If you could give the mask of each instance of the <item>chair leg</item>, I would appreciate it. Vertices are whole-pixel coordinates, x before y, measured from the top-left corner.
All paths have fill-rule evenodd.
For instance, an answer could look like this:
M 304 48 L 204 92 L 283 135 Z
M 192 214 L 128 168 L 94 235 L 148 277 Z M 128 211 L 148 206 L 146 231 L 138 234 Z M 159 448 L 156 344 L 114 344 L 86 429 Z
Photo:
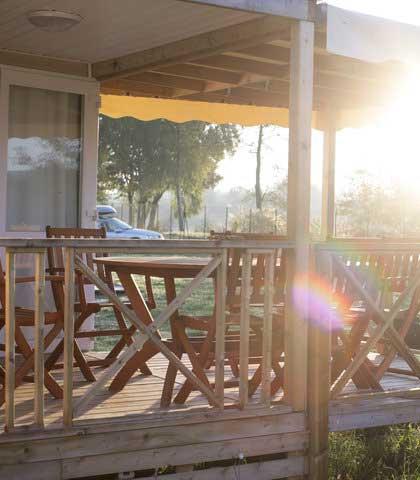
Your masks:
M 198 363 L 204 368 L 206 368 L 211 351 L 212 343 L 213 343 L 215 330 L 213 322 L 209 330 L 201 348 L 198 358 Z M 186 380 L 177 394 L 174 400 L 174 403 L 179 404 L 184 404 L 193 389 L 193 386 L 189 380 Z
M 147 341 L 144 345 L 142 349 L 133 356 L 121 369 L 115 377 L 111 384 L 109 388 L 111 391 L 116 392 L 120 391 L 126 384 L 138 369 L 140 365 L 144 364 L 159 352 L 159 350 L 151 341 Z
M 44 384 L 47 389 L 54 397 L 59 399 L 63 398 L 63 390 L 47 369 L 44 366 Z M 16 330 L 15 334 L 16 338 L 16 343 L 20 350 L 20 353 L 26 358 L 30 357 L 33 353 L 33 349 L 31 348 L 24 335 L 22 331 L 20 326 L 16 325 Z
M 76 340 L 74 340 L 74 358 L 84 377 L 88 382 L 92 382 L 96 381 L 96 378 L 87 362 L 87 361 L 79 347 Z
M 83 375 L 87 381 L 92 382 L 96 380 L 96 379 L 89 365 L 75 339 L 74 342 L 74 357 L 77 365 L 80 369 Z M 54 350 L 49 356 L 46 362 L 46 366 L 48 370 L 52 369 L 62 354 L 64 349 L 64 339 L 61 339 L 57 346 L 56 346 Z M 76 320 L 75 323 L 74 331 L 78 332 L 87 318 L 88 318 L 93 314 L 88 312 L 82 312 Z
M 203 363 L 201 362 L 200 358 L 195 351 L 190 343 L 188 338 L 183 327 L 179 327 L 177 333 L 177 335 L 182 345 L 183 350 L 188 356 L 192 366 L 192 370 L 195 375 L 207 386 L 211 388 L 210 383 L 205 373 L 203 368 L 207 357 L 205 357 Z M 184 397 L 178 393 L 174 400 L 174 403 L 181 404 L 185 402 Z M 185 388 L 190 390 L 191 393 L 191 385 Z M 183 385 L 187 385 L 186 381 Z M 188 381 L 188 386 L 190 383 Z
M 177 367 L 170 363 L 169 364 L 166 372 L 164 384 L 162 391 L 161 400 L 160 404 L 161 408 L 167 408 L 170 406 L 173 394 L 177 373 Z M 179 359 L 183 359 L 182 358 L 183 353 L 179 351 L 180 352 L 175 352 Z
M 34 368 L 34 353 L 27 341 L 20 327 L 16 324 L 15 340 L 18 347 L 25 360 L 22 366 L 17 371 L 15 375 L 15 388 L 21 384 L 27 372 Z M 45 367 L 44 374 L 44 385 L 53 396 L 59 399 L 63 398 L 63 390 L 57 382 L 51 375 L 49 371 Z M 0 394 L 0 406 L 5 402 L 5 392 L 3 388 Z M 51 334 L 51 342 L 54 337 Z

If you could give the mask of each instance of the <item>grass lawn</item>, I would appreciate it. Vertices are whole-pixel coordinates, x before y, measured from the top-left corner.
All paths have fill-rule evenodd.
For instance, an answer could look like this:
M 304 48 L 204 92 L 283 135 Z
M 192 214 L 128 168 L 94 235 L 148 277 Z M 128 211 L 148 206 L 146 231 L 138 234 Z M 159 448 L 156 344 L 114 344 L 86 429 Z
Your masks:
M 420 425 L 401 425 L 400 426 L 384 427 L 351 432 L 335 433 L 330 434 L 329 480 L 420 480 Z
M 212 279 L 206 279 L 203 283 L 199 290 L 194 292 L 180 309 L 180 314 L 211 315 L 214 305 L 214 293 Z M 166 299 L 163 279 L 153 278 L 153 289 L 157 308 L 151 312 L 155 319 L 166 305 Z M 119 328 L 112 309 L 104 309 L 96 316 L 95 323 L 95 328 L 99 330 Z M 109 351 L 115 344 L 119 337 L 96 337 L 94 349 L 97 351 Z M 191 280 L 177 279 L 176 284 L 177 292 L 180 293 L 183 287 L 188 284 Z M 143 278 L 138 277 L 137 282 L 138 287 L 146 298 L 144 283 Z M 169 325 L 168 322 L 160 331 L 163 336 L 169 336 Z
M 329 480 L 420 480 L 420 426 L 398 426 L 379 428 L 353 432 L 335 433 L 330 434 L 330 447 Z M 211 280 L 206 280 L 200 289 L 191 296 L 181 309 L 181 313 L 211 314 L 214 305 L 213 286 Z M 153 279 L 153 284 L 157 308 L 152 312 L 154 317 L 166 306 L 166 300 L 163 279 Z M 112 309 L 102 310 L 96 317 L 95 328 L 100 329 L 117 328 Z M 119 337 L 98 337 L 95 342 L 95 350 L 100 351 L 110 350 Z M 178 280 L 176 285 L 178 293 L 189 280 Z M 137 283 L 141 291 L 145 292 L 143 279 L 139 278 Z M 161 331 L 163 336 L 169 335 L 169 328 L 167 323 Z

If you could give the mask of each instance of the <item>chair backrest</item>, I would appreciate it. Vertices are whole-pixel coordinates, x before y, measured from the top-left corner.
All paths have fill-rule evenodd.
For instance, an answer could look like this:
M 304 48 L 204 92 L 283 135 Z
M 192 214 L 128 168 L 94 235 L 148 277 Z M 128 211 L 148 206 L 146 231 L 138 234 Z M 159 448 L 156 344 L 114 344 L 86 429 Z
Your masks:
M 367 253 L 363 254 L 347 253 L 342 253 L 337 256 L 341 261 L 354 275 L 371 296 L 375 300 L 382 303 L 385 295 L 401 293 L 405 288 L 410 278 L 414 276 L 420 266 L 420 255 L 418 251 L 416 252 L 394 253 Z M 340 298 L 349 307 L 359 300 L 359 295 L 353 285 L 339 267 L 333 261 L 332 281 L 333 294 Z
M 226 301 L 228 310 L 234 310 L 238 308 L 240 304 L 242 267 L 245 249 L 232 248 L 228 250 L 227 296 Z M 255 253 L 252 253 L 251 258 L 252 262 L 251 279 L 250 305 L 258 305 L 264 303 L 264 280 L 267 255 Z M 275 304 L 281 304 L 284 300 L 284 294 L 286 275 L 286 249 L 276 249 L 275 254 L 274 291 L 274 296 L 273 300 Z M 286 240 L 284 236 L 266 234 L 252 233 L 215 232 L 211 230 L 210 238 L 216 240 L 229 239 L 233 240 L 237 239 L 248 240 Z
M 106 231 L 104 227 L 98 228 L 76 228 L 56 227 L 46 226 L 46 238 L 59 238 L 102 239 L 106 238 Z M 62 274 L 64 271 L 64 255 L 63 248 L 59 247 L 55 247 L 47 249 L 48 265 L 49 265 L 48 272 L 52 275 Z M 81 275 L 77 275 L 78 281 L 78 294 L 80 303 L 86 303 L 86 297 L 84 289 L 84 285 L 91 284 L 88 280 Z M 107 256 L 106 253 L 97 254 L 89 252 L 85 252 L 79 255 L 92 270 L 97 270 L 94 260 L 95 256 Z M 62 284 L 57 285 L 53 285 L 53 294 L 57 309 L 63 308 L 63 295 Z M 102 272 L 98 272 L 102 276 Z
M 106 238 L 106 231 L 104 227 L 96 228 L 74 228 L 56 227 L 46 226 L 46 238 L 60 238 L 101 239 Z M 49 272 L 52 274 L 62 273 L 64 270 L 64 259 L 63 250 L 60 246 L 59 248 L 48 248 L 48 254 Z M 93 261 L 95 254 L 90 252 L 88 253 L 83 253 L 82 257 L 85 262 L 90 268 L 94 269 L 95 265 Z M 101 254 L 101 256 L 106 256 L 105 254 Z

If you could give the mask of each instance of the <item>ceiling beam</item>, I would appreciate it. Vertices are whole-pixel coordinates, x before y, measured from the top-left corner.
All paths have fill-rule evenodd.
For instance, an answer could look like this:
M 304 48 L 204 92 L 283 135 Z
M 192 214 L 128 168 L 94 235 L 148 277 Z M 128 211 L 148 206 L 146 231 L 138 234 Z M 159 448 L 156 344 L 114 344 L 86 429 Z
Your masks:
M 288 64 L 290 56 L 290 50 L 286 48 L 281 48 L 268 44 L 263 44 L 247 48 L 239 51 L 229 52 L 225 52 L 224 55 L 232 56 L 270 63 L 277 64 Z
M 165 75 L 199 80 L 224 83 L 230 85 L 235 85 L 239 84 L 243 75 L 240 73 L 228 71 L 224 71 L 217 69 L 197 65 L 187 64 L 180 64 L 178 65 L 162 68 L 157 68 L 155 71 Z
M 202 80 L 206 82 L 206 86 L 205 91 L 210 91 L 215 84 L 223 84 L 227 88 L 265 80 L 267 78 L 259 74 L 255 74 L 223 70 L 215 68 L 209 68 L 204 66 L 188 64 L 182 64 L 157 70 L 163 75 Z
M 199 58 L 193 61 L 194 64 L 231 71 L 258 75 L 261 77 L 277 78 L 281 79 L 288 75 L 288 65 L 277 65 L 269 63 L 225 55 L 219 55 L 219 56 Z
M 305 20 L 310 21 L 314 19 L 314 14 L 315 0 L 179 0 L 186 2 L 196 4 L 214 6 L 236 10 L 240 10 L 248 12 L 272 15 L 290 18 L 296 20 Z
M 193 92 L 200 92 L 205 90 L 207 82 L 200 80 L 187 78 L 177 77 L 155 72 L 145 72 L 140 74 L 126 77 L 126 80 L 134 81 L 163 87 L 186 90 Z M 218 88 L 224 88 L 223 85 Z M 105 80 L 104 84 L 107 84 Z
M 174 98 L 180 96 L 191 94 L 191 90 L 183 90 L 165 87 L 160 86 L 128 79 L 116 79 L 103 82 L 101 86 L 105 89 L 116 90 L 120 90 L 127 93 L 135 93 L 138 95 L 144 95 L 162 98 Z
M 275 99 L 275 102 L 273 98 L 263 98 L 259 96 L 252 96 L 250 93 L 245 96 L 240 93 L 235 93 L 234 89 L 232 91 L 226 90 L 227 91 L 213 92 L 208 92 L 191 95 L 183 98 L 185 100 L 197 101 L 213 103 L 221 103 L 252 106 L 274 107 L 281 108 L 288 108 L 288 97 L 282 97 L 278 94 Z
M 104 80 L 124 77 L 180 63 L 187 63 L 197 58 L 219 54 L 225 51 L 238 50 L 262 43 L 269 42 L 277 37 L 287 24 L 281 18 L 268 16 L 198 35 L 193 37 L 143 51 L 95 63 L 92 66 L 92 75 L 99 80 Z
M 399 69 L 394 66 L 386 64 L 381 65 L 364 62 L 359 60 L 337 55 L 323 53 L 323 54 L 315 53 L 314 65 L 315 71 L 327 73 L 334 75 L 339 75 L 350 78 L 356 78 L 368 80 L 374 80 L 387 75 L 393 75 Z M 243 49 L 238 52 L 225 52 L 225 55 L 231 55 L 251 58 L 255 60 L 272 64 L 279 64 L 288 62 L 288 58 L 290 54 L 290 49 L 286 47 L 278 46 L 272 42 L 269 44 L 263 44 Z
M 88 64 L 80 62 L 60 59 L 37 55 L 29 54 L 6 50 L 0 50 L 0 64 L 40 70 L 84 77 L 87 77 L 89 71 Z

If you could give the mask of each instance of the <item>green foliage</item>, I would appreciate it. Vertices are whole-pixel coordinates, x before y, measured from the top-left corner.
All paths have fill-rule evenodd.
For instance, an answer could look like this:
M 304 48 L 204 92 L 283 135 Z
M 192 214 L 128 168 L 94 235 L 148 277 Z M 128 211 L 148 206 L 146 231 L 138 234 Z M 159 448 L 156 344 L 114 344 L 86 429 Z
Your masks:
M 386 188 L 377 182 L 373 176 L 363 170 L 358 170 L 351 180 L 348 189 L 337 199 L 337 236 L 371 237 L 376 236 L 397 236 L 414 235 L 420 233 L 420 222 L 418 212 L 418 193 L 404 190 L 401 186 L 395 185 L 390 188 Z
M 420 480 L 420 425 L 402 425 L 351 432 L 337 433 L 330 434 L 329 480 Z
M 216 172 L 219 161 L 228 153 L 232 153 L 236 148 L 239 137 L 237 127 L 228 125 L 211 125 L 196 121 L 178 124 L 163 119 L 146 122 L 132 118 L 112 119 L 101 115 L 100 120 L 99 151 L 99 191 L 116 190 L 126 197 L 132 206 L 136 197 L 143 218 L 147 216 L 151 205 L 157 203 L 165 191 L 172 190 L 177 193 L 178 203 L 182 198 L 184 214 L 196 213 L 201 205 L 201 197 L 204 190 L 215 186 L 220 179 Z

